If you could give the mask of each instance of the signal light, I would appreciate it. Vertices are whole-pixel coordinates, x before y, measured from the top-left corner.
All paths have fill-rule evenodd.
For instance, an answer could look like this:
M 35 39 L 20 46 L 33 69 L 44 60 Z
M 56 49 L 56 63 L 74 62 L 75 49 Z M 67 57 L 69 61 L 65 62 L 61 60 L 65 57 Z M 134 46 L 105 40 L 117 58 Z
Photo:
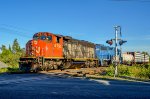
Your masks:
M 113 43 L 113 41 L 111 40 L 107 40 L 106 43 L 109 43 L 107 44 L 112 45 Z
M 121 44 L 128 42 L 124 40 L 120 40 L 119 43 L 119 45 L 123 45 Z

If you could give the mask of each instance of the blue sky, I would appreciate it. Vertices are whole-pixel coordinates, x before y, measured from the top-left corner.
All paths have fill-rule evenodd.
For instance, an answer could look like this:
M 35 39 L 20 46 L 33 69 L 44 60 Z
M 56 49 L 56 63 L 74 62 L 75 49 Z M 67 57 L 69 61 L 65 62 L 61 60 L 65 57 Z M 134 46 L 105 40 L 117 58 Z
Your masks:
M 3 44 L 7 45 L 12 44 L 13 40 L 17 38 L 21 46 L 21 47 L 25 47 L 26 42 L 31 39 L 34 33 L 41 31 L 45 32 L 45 31 L 64 35 L 68 35 L 78 39 L 85 40 L 93 42 L 108 45 L 104 42 L 109 39 L 114 38 L 114 26 L 119 24 L 122 28 L 122 39 L 129 41 L 123 45 L 123 51 L 148 51 L 150 54 L 150 0 L 0 0 L 0 45 Z

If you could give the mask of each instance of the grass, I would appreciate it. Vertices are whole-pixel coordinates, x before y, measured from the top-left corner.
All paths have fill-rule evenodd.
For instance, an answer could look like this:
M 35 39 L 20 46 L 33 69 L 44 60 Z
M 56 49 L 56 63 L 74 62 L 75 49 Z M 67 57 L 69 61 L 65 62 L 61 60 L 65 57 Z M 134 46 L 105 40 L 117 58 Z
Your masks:
M 8 69 L 6 68 L 1 68 L 0 71 L 0 73 L 3 73 L 7 72 Z
M 5 72 L 10 73 L 15 72 L 19 72 L 19 67 L 17 66 L 11 66 L 7 68 L 2 68 L 0 69 L 0 73 L 7 73 Z
M 133 77 L 134 78 L 149 79 L 150 79 L 150 64 L 146 65 L 142 64 L 144 65 L 136 65 L 130 66 L 122 65 L 118 65 L 118 76 Z M 110 77 L 114 76 L 114 66 L 112 65 L 106 69 L 106 76 L 112 76 Z

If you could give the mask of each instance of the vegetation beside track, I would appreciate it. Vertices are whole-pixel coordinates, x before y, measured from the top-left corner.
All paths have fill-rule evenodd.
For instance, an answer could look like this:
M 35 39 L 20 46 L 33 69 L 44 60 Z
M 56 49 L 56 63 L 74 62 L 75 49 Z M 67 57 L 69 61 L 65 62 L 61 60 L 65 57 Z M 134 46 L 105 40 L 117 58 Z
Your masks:
M 139 65 L 137 64 L 132 66 L 120 65 L 118 67 L 118 78 L 119 76 L 122 77 L 128 77 L 137 78 L 146 79 L 150 79 L 150 64 L 141 64 Z M 109 76 L 113 77 L 114 75 L 114 66 L 112 65 L 107 68 L 106 69 L 106 75 Z
M 18 39 L 15 39 L 12 46 L 10 44 L 9 47 L 7 47 L 4 45 L 3 44 L 0 48 L 1 50 L 0 57 L 0 61 L 1 61 L 9 66 L 10 67 L 4 68 L 0 68 L 0 73 L 7 72 L 18 72 L 19 70 L 19 66 L 18 61 L 19 63 L 19 58 L 25 54 L 25 52 L 24 48 L 20 48 L 20 46 L 17 40 Z
M 11 66 L 7 68 L 2 68 L 0 69 L 0 73 L 7 73 L 5 72 L 9 73 L 16 72 L 20 72 L 18 67 L 17 66 L 15 67 L 13 66 L 12 68 Z

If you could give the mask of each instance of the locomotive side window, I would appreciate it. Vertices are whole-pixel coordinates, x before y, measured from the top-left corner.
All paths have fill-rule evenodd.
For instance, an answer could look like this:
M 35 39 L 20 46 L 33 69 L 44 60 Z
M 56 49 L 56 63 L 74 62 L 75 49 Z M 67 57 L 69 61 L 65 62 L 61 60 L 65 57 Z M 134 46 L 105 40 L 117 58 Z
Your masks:
M 56 42 L 59 43 L 60 43 L 60 37 L 56 37 Z

